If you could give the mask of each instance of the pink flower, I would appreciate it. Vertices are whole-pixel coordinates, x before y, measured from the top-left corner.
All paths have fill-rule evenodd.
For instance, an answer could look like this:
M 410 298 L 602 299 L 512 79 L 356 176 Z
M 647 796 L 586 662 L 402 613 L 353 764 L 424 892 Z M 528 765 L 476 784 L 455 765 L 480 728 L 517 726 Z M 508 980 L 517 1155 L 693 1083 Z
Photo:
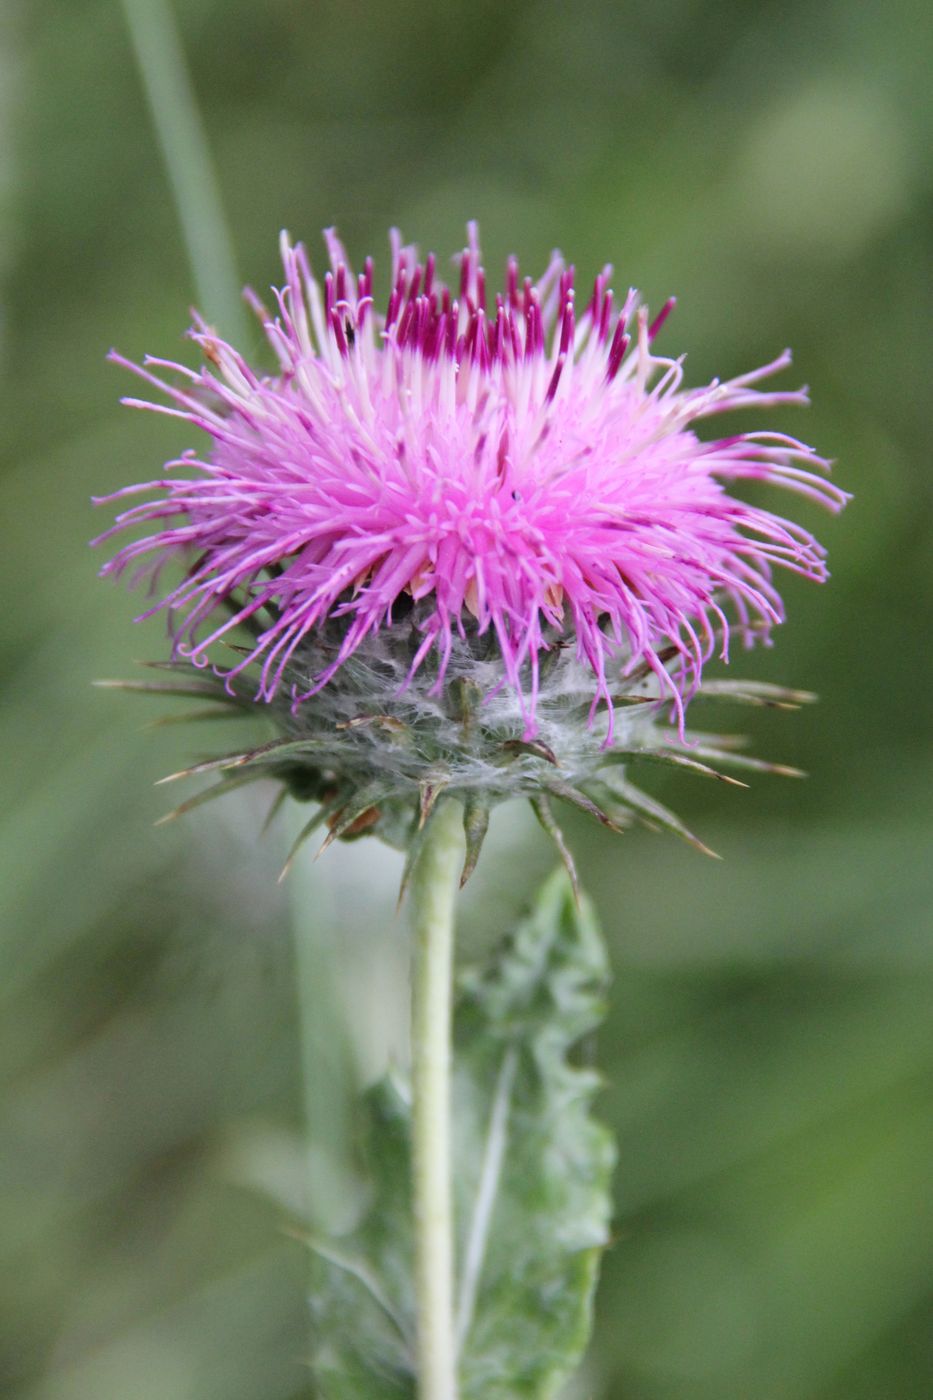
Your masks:
M 421 635 L 407 681 L 433 651 L 439 689 L 457 635 L 494 633 L 506 683 L 520 695 L 528 736 L 534 732 L 539 659 L 558 639 L 571 642 L 592 673 L 594 709 L 620 677 L 649 667 L 681 716 L 712 653 L 726 657 L 731 631 L 751 642 L 784 617 L 771 572 L 775 564 L 821 582 L 826 576 L 823 550 L 807 529 L 728 494 L 734 480 L 768 481 L 837 511 L 848 497 L 822 476 L 828 464 L 800 441 L 778 432 L 757 431 L 701 442 L 694 425 L 728 409 L 806 403 L 806 391 L 763 391 L 755 386 L 791 363 L 789 351 L 749 375 L 684 389 L 682 361 L 656 355 L 652 346 L 674 303 L 669 300 L 652 322 L 632 290 L 617 307 L 604 268 L 582 313 L 576 308 L 573 272 L 556 253 L 540 281 L 523 279 L 511 258 L 503 292 L 490 302 L 473 225 L 453 291 L 438 281 L 433 254 L 423 263 L 393 235 L 392 289 L 384 316 L 374 309 L 372 261 L 355 277 L 334 231 L 325 234 L 332 268 L 319 286 L 303 247 L 281 240 L 286 281 L 273 319 L 249 293 L 279 365 L 275 374 L 260 373 L 200 320 L 191 334 L 208 363 L 198 371 L 149 357 L 141 368 L 113 355 L 166 396 L 168 403 L 124 402 L 180 417 L 209 434 L 209 447 L 168 463 L 169 475 L 115 494 L 155 496 L 124 511 L 108 533 L 144 524 L 151 532 L 125 545 L 102 572 L 157 580 L 169 560 L 187 564 L 186 576 L 146 613 L 167 609 L 176 653 L 204 666 L 213 643 L 251 619 L 255 645 L 229 674 L 260 664 L 259 699 L 275 698 L 309 634 L 341 618 L 341 644 L 327 666 L 290 693 L 295 706 L 324 686 L 362 643 L 415 601 Z M 157 376 L 162 368 L 188 382 L 182 388 Z

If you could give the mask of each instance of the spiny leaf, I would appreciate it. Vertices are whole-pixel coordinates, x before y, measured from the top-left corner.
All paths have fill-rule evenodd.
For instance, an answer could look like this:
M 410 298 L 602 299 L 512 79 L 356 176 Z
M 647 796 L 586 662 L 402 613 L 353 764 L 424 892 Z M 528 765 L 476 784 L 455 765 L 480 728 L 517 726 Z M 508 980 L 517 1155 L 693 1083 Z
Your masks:
M 197 794 L 157 820 L 156 827 L 170 822 L 202 805 L 221 797 L 234 790 L 249 783 L 257 781 L 263 774 L 250 772 L 231 777 L 224 777 L 213 786 Z
M 568 1063 L 573 1047 L 603 1019 L 608 974 L 606 955 L 589 901 L 577 901 L 565 873 L 559 870 L 545 883 L 528 918 L 486 971 L 465 978 L 457 1022 L 455 1064 L 455 1192 L 458 1209 L 459 1271 L 457 1306 L 462 1400 L 531 1400 L 552 1395 L 579 1362 L 589 1336 L 593 1295 L 600 1255 L 609 1238 L 609 1180 L 615 1155 L 608 1131 L 590 1117 L 590 1104 L 601 1082 L 596 1072 Z
M 772 683 L 746 680 L 704 680 L 696 699 L 719 700 L 741 704 L 770 707 L 787 710 L 795 710 L 803 705 L 817 702 L 818 696 L 812 692 L 787 688 Z
M 612 817 L 583 792 L 567 783 L 551 779 L 545 785 L 549 794 L 578 808 L 594 818 L 614 832 L 621 834 L 624 829 Z
M 579 902 L 580 891 L 577 872 L 574 860 L 561 828 L 555 818 L 548 798 L 542 793 L 530 799 L 531 806 L 541 826 L 550 837 L 554 844 L 570 880 L 575 896 Z
M 430 829 L 433 814 L 429 814 L 425 822 L 420 822 L 420 812 L 414 821 L 406 849 L 405 861 L 397 901 L 397 909 L 401 908 L 413 872 L 424 845 L 428 833 Z
M 164 776 L 156 781 L 156 786 L 161 786 L 194 776 L 198 776 L 219 770 L 226 770 L 236 767 L 247 755 L 240 750 L 233 753 L 221 756 L 199 762 Z
M 324 738 L 308 737 L 293 739 L 276 739 L 242 754 L 230 762 L 232 767 L 244 767 L 272 760 L 277 761 L 288 758 L 295 758 L 313 754 L 328 746 Z
M 489 805 L 478 796 L 470 794 L 465 801 L 463 821 L 466 845 L 465 860 L 460 878 L 460 887 L 463 888 L 475 870 L 488 829 L 490 812 Z
M 690 750 L 700 758 L 743 770 L 793 778 L 805 778 L 807 775 L 805 771 L 790 765 L 774 763 L 730 750 L 721 751 L 715 748 L 697 747 Z
M 335 726 L 338 731 L 357 731 L 372 728 L 390 736 L 401 746 L 410 748 L 413 740 L 412 732 L 409 725 L 393 716 L 381 714 L 374 715 L 361 715 L 340 723 Z
M 286 878 L 299 851 L 310 837 L 328 818 L 332 813 L 339 810 L 339 801 L 335 800 L 321 805 L 301 830 L 291 846 L 286 860 L 278 877 L 278 882 L 282 883 Z
M 209 698 L 223 702 L 227 699 L 222 685 L 208 681 L 201 681 L 194 679 L 165 682 L 129 679 L 99 679 L 92 682 L 95 687 L 133 693 L 151 694 L 164 697 Z M 239 703 L 231 697 L 229 703 L 234 704 Z
M 433 810 L 438 799 L 448 784 L 445 778 L 435 781 L 423 781 L 419 787 L 419 826 L 424 827 Z
M 714 768 L 680 751 L 665 749 L 633 749 L 631 750 L 606 750 L 602 760 L 604 766 L 634 763 L 646 763 L 680 768 L 707 777 L 713 778 L 731 785 L 745 788 L 748 785 L 728 775 L 719 772 Z M 698 751 L 692 748 L 691 754 Z
M 703 843 L 682 821 L 676 814 L 655 799 L 621 778 L 612 780 L 609 791 L 611 795 L 620 800 L 649 828 L 667 831 L 678 836 L 703 854 L 715 859 L 721 859 L 717 853 Z
M 468 739 L 472 733 L 478 709 L 482 702 L 483 694 L 482 688 L 474 681 L 464 678 L 459 678 L 452 687 L 452 692 L 455 702 L 456 717 L 460 721 L 464 739 Z
M 332 818 L 328 815 L 329 831 L 317 854 L 319 858 L 334 842 L 350 832 L 351 828 L 367 813 L 378 806 L 379 801 L 384 801 L 389 792 L 382 780 L 367 784 L 356 792 L 349 801 L 337 809 Z
M 187 661 L 176 661 L 160 659 L 154 660 L 139 660 L 137 664 L 147 669 L 163 672 L 195 685 L 199 685 L 212 687 L 212 693 L 219 703 L 249 712 L 257 707 L 253 693 L 241 693 L 229 677 L 219 675 L 205 668 L 196 667 Z
M 158 659 L 137 659 L 136 664 L 145 668 L 178 675 L 199 676 L 213 680 L 228 694 L 247 703 L 253 703 L 251 698 L 235 693 L 235 687 L 231 685 L 230 678 L 226 676 L 221 676 L 206 666 L 196 666 L 189 660 Z
M 688 736 L 690 753 L 695 752 L 697 748 L 706 748 L 718 755 L 725 751 L 732 752 L 747 749 L 752 740 L 747 734 L 701 731 L 691 727 Z M 667 738 L 670 745 L 678 745 L 679 739 L 672 730 Z
M 157 786 L 216 770 L 237 770 L 272 761 L 313 753 L 321 747 L 323 741 L 310 738 L 296 739 L 275 739 L 254 749 L 237 751 L 200 762 L 159 779 Z
M 623 693 L 612 695 L 611 701 L 614 706 L 656 705 L 659 701 L 659 695 L 640 695 L 629 693 Z
M 560 767 L 559 761 L 553 750 L 541 740 L 510 739 L 503 742 L 502 746 L 506 751 L 518 755 L 528 755 L 543 759 L 554 767 Z

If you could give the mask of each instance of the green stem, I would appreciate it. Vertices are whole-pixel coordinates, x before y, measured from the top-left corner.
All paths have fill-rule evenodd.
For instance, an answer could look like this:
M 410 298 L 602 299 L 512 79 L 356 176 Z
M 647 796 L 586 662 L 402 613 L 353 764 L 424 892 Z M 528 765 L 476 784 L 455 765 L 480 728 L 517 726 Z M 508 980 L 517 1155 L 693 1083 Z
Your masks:
M 244 344 L 245 319 L 240 298 L 232 242 L 223 211 L 220 190 L 173 13 L 167 0 L 122 0 L 130 35 L 181 226 L 200 308 L 206 317 L 216 320 L 230 339 Z
M 414 936 L 412 982 L 413 1182 L 415 1233 L 415 1282 L 418 1319 L 418 1400 L 457 1400 L 456 1343 L 453 1315 L 453 1226 L 450 1141 L 451 1129 L 450 1088 L 454 903 L 463 856 L 463 839 L 459 805 L 449 799 L 435 812 L 411 882 Z

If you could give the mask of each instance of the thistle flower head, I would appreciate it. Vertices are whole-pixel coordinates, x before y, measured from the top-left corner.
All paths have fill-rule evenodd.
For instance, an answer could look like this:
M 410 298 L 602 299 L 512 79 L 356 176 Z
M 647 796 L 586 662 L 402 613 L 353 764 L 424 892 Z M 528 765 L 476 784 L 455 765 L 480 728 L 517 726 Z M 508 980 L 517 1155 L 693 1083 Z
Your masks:
M 826 577 L 823 549 L 806 529 L 728 493 L 733 481 L 765 481 L 838 510 L 846 496 L 824 478 L 827 463 L 795 437 L 759 430 L 702 441 L 696 424 L 724 410 L 806 403 L 805 391 L 766 391 L 756 386 L 789 364 L 789 352 L 748 375 L 691 389 L 683 386 L 683 361 L 658 355 L 654 345 L 674 300 L 652 319 L 633 290 L 617 302 L 605 267 L 581 310 L 572 271 L 556 253 L 539 281 L 523 278 L 510 258 L 502 292 L 489 293 L 473 226 L 452 288 L 441 283 L 434 262 L 392 237 L 392 288 L 384 315 L 375 311 L 372 261 L 356 276 L 334 232 L 325 234 L 331 268 L 319 283 L 303 247 L 282 239 L 285 280 L 272 315 L 250 293 L 278 367 L 261 374 L 199 319 L 191 333 L 206 362 L 199 371 L 155 359 L 130 368 L 161 392 L 165 403 L 126 402 L 180 417 L 209 435 L 206 452 L 187 451 L 156 480 L 115 493 L 151 497 L 122 511 L 112 532 L 142 525 L 147 533 L 125 545 L 103 571 L 158 583 L 166 563 L 181 560 L 185 577 L 148 610 L 168 613 L 176 661 L 220 668 L 229 698 L 249 693 L 271 705 L 288 743 L 329 735 L 327 758 L 310 765 L 318 784 L 354 769 L 354 791 L 405 770 L 421 795 L 433 781 L 473 794 L 542 785 L 528 778 L 527 762 L 573 752 L 570 779 L 589 780 L 610 751 L 642 745 L 662 703 L 671 707 L 675 729 L 662 742 L 686 745 L 684 712 L 713 653 L 726 657 L 731 634 L 751 642 L 783 619 L 774 565 L 819 581 Z M 498 778 L 502 744 L 516 744 L 525 767 Z M 245 629 L 251 640 L 225 666 L 217 644 Z

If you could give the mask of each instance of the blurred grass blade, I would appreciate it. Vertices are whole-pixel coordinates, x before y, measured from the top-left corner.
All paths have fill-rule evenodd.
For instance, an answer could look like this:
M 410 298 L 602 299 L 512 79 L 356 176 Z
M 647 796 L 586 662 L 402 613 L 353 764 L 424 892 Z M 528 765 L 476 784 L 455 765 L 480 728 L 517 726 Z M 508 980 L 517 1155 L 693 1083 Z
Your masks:
M 218 325 L 229 339 L 243 343 L 245 336 L 245 318 L 240 299 L 233 244 L 224 214 L 220 190 L 169 0 L 122 0 L 130 35 L 181 226 L 200 309 L 207 318 Z

